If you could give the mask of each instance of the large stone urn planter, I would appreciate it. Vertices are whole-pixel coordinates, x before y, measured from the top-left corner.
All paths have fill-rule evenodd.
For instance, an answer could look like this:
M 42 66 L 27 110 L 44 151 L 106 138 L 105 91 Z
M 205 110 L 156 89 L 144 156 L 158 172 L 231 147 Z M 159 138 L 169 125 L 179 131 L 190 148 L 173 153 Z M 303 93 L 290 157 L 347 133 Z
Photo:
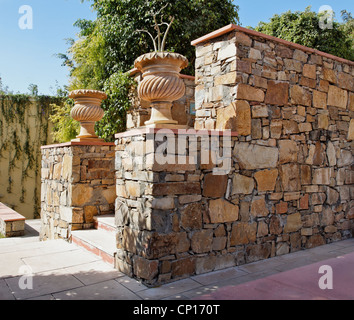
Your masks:
M 88 141 L 104 141 L 101 139 L 99 139 L 94 130 L 95 122 L 99 121 L 104 117 L 104 112 L 101 106 L 102 100 L 107 99 L 107 95 L 103 92 L 95 90 L 77 90 L 70 92 L 69 97 L 70 98 L 74 99 L 75 105 L 71 112 L 71 117 L 75 120 L 79 121 L 81 126 L 80 133 L 73 141 L 81 142 Z
M 180 71 L 188 66 L 188 59 L 182 55 L 176 53 L 162 52 L 153 52 L 140 56 L 135 62 L 135 66 L 142 74 L 143 80 L 138 87 L 138 92 L 139 98 L 147 101 L 151 103 L 151 117 L 149 121 L 145 122 L 145 126 L 152 128 L 179 128 L 177 121 L 173 120 L 171 112 L 172 102 L 177 100 L 183 97 L 185 93 L 185 86 L 183 81 L 180 77 Z

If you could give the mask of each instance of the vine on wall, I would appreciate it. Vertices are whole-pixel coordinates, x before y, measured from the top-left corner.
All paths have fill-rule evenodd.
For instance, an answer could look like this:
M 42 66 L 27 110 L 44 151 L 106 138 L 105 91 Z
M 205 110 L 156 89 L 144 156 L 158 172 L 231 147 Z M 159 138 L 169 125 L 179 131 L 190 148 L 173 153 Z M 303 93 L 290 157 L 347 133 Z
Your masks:
M 6 200 L 9 194 L 16 193 L 14 189 L 14 170 L 21 170 L 21 179 L 19 182 L 21 189 L 18 203 L 31 203 L 33 206 L 33 218 L 40 218 L 40 205 L 41 155 L 40 146 L 48 144 L 50 135 L 49 129 L 50 117 L 52 110 L 51 104 L 61 104 L 61 98 L 42 96 L 16 95 L 11 95 L 0 95 L 0 162 L 8 161 L 8 168 L 7 177 L 0 176 L 0 181 L 2 186 L 7 185 L 6 190 L 7 194 L 1 196 L 0 200 L 6 203 L 16 210 L 17 203 L 8 203 Z M 28 179 L 33 179 L 33 188 L 26 190 L 24 182 Z

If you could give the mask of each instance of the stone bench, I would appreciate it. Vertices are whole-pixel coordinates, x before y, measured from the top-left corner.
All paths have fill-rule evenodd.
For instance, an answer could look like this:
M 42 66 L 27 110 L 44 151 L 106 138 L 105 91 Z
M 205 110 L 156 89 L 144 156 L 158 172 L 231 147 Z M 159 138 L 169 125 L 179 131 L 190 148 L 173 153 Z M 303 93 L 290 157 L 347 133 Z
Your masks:
M 25 217 L 24 217 L 15 211 L 9 208 L 2 203 L 0 201 L 0 234 L 1 234 L 6 237 L 15 237 L 22 236 L 24 235 L 25 223 Z

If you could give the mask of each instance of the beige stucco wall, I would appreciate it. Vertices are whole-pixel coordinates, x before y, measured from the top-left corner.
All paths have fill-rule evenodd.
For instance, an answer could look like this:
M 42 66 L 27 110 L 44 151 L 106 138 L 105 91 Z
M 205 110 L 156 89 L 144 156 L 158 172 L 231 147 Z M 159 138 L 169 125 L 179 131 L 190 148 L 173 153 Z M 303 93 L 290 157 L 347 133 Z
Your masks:
M 28 219 L 39 218 L 40 208 L 40 199 L 41 181 L 40 177 L 41 169 L 41 154 L 40 147 L 42 142 L 51 143 L 51 137 L 50 133 L 52 125 L 49 122 L 49 117 L 48 112 L 44 112 L 43 107 L 37 105 L 36 101 L 32 99 L 25 108 L 22 124 L 16 113 L 11 122 L 7 122 L 2 111 L 0 114 L 1 124 L 0 137 L 0 176 L 0 201 L 24 216 Z M 29 162 L 28 157 L 25 151 L 26 147 L 33 155 L 33 163 L 31 167 L 26 170 Z M 20 152 L 18 152 L 18 157 L 14 160 L 16 152 L 15 144 L 13 141 L 16 134 Z M 4 144 L 8 145 L 4 150 Z M 9 165 L 13 160 L 13 166 Z M 47 129 L 46 127 L 47 122 L 49 124 Z M 37 116 L 40 112 L 41 116 Z M 25 177 L 23 177 L 26 171 Z

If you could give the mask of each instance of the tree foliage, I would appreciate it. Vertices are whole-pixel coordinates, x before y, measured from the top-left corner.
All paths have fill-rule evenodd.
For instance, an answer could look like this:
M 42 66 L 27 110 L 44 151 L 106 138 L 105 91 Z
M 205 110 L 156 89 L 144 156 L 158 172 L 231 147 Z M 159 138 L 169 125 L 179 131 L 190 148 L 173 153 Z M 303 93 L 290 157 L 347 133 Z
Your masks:
M 108 95 L 108 100 L 104 102 L 102 106 L 106 113 L 105 118 L 96 125 L 96 133 L 107 140 L 112 140 L 114 134 L 125 129 L 125 113 L 129 106 L 129 89 L 133 82 L 124 74 L 133 68 L 134 60 L 143 54 L 154 50 L 153 44 L 148 34 L 136 31 L 143 29 L 147 30 L 151 33 L 155 33 L 152 13 L 156 13 L 163 8 L 159 19 L 164 19 L 170 21 L 171 16 L 175 18 L 168 35 L 166 46 L 168 51 L 177 52 L 186 56 L 190 62 L 190 66 L 184 72 L 188 74 L 194 74 L 195 49 L 190 45 L 191 41 L 228 24 L 239 22 L 238 6 L 234 5 L 232 0 L 176 0 L 172 2 L 165 0 L 87 0 L 92 2 L 92 7 L 97 13 L 97 19 L 93 21 L 80 19 L 75 24 L 80 30 L 77 41 L 69 39 L 70 48 L 66 54 L 57 55 L 64 60 L 62 64 L 70 68 L 70 79 L 69 90 L 82 89 L 89 89 L 104 90 Z
M 340 23 L 333 20 L 333 28 L 320 29 L 320 20 L 324 13 L 318 13 L 311 11 L 311 7 L 307 7 L 303 12 L 298 11 L 294 12 L 289 11 L 279 15 L 275 14 L 268 23 L 260 22 L 255 30 L 263 33 L 296 43 L 325 52 L 350 60 L 354 60 L 354 25 L 352 15 L 345 10 L 341 12 L 344 22 Z

